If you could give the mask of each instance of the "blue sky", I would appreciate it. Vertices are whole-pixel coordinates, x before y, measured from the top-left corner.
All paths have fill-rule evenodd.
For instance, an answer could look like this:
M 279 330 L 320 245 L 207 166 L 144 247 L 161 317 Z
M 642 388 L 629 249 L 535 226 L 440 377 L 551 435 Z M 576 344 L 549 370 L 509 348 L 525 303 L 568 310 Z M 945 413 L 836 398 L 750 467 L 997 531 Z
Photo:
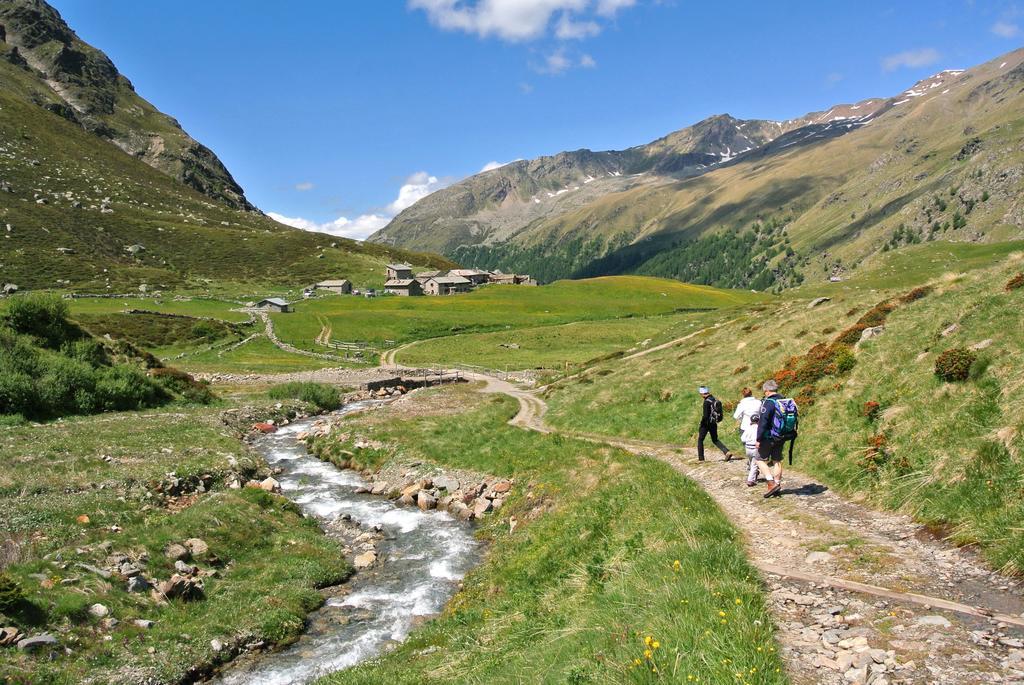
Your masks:
M 580 148 L 619 149 L 649 141 L 718 112 L 744 118 L 786 119 L 842 102 L 895 94 L 940 69 L 973 66 L 1024 44 L 1024 4 L 997 0 L 905 0 L 882 2 L 635 0 L 320 0 L 290 3 L 249 0 L 50 0 L 82 38 L 105 51 L 144 96 L 219 155 L 256 205 L 300 226 L 361 238 L 424 193 L 481 170 L 487 164 Z

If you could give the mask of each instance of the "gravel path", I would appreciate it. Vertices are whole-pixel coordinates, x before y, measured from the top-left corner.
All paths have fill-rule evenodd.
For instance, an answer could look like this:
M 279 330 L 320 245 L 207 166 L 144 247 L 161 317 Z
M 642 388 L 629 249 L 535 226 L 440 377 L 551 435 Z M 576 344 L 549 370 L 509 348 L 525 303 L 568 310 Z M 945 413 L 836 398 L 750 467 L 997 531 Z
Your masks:
M 934 539 L 908 517 L 867 508 L 843 498 L 805 475 L 787 468 L 782 497 L 764 500 L 761 487 L 746 488 L 745 460 L 700 463 L 695 460 L 695 450 L 678 446 L 592 435 L 569 434 L 578 438 L 614 445 L 638 455 L 659 459 L 702 485 L 745 536 L 748 556 L 765 576 L 791 678 L 796 683 L 883 685 L 901 683 L 1024 683 L 1024 596 L 1020 583 L 989 570 L 974 554 Z M 508 394 L 520 402 L 520 411 L 510 424 L 546 433 L 557 432 L 543 421 L 547 406 L 537 395 L 500 380 L 477 374 L 467 376 L 487 383 L 482 392 Z

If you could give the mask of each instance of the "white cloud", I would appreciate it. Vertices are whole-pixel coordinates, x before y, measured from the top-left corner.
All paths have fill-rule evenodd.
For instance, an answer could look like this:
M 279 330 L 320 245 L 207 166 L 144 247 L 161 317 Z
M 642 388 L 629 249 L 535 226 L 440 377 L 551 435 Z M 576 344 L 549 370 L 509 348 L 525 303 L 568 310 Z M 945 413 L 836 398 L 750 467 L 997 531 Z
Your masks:
M 562 14 L 556 25 L 555 34 L 557 38 L 565 40 L 582 39 L 598 35 L 602 29 L 596 21 L 577 21 L 571 18 L 569 14 Z
M 613 17 L 618 11 L 632 7 L 636 4 L 636 0 L 598 0 L 596 10 L 599 15 L 607 17 Z
M 583 68 L 596 68 L 597 64 L 596 60 L 592 56 L 588 54 L 583 54 L 580 58 L 579 62 L 579 66 Z
M 315 186 L 312 182 L 307 181 L 298 183 L 294 187 L 294 189 L 300 192 L 305 192 L 314 189 Z
M 939 52 L 933 48 L 921 48 L 923 49 L 908 50 L 885 57 L 882 61 L 882 67 L 884 71 L 890 72 L 900 68 L 917 68 L 927 66 L 933 64 L 939 60 L 941 56 Z
M 999 20 L 990 29 L 992 33 L 1000 37 L 1009 39 L 1014 38 L 1021 34 L 1021 30 L 1018 25 L 1004 20 Z
M 600 32 L 601 26 L 596 20 L 610 20 L 621 10 L 635 5 L 636 0 L 408 0 L 408 7 L 425 11 L 431 22 L 442 29 L 475 34 L 483 38 L 494 36 L 512 42 L 534 40 L 547 35 L 555 15 L 559 16 L 556 26 L 556 35 L 562 39 L 590 37 Z
M 484 165 L 478 173 L 482 173 L 503 167 L 513 162 L 522 161 L 522 158 L 516 158 L 516 159 L 506 162 L 491 161 Z
M 400 188 L 396 199 L 378 213 L 367 213 L 352 219 L 343 216 L 325 223 L 321 223 L 300 217 L 290 217 L 274 212 L 268 212 L 268 216 L 277 222 L 303 230 L 327 233 L 332 235 L 361 240 L 387 225 L 393 217 L 419 200 L 433 192 L 449 185 L 451 181 L 447 179 L 440 179 L 422 170 L 410 176 Z
M 550 75 L 558 75 L 563 73 L 573 66 L 573 62 L 568 55 L 565 47 L 561 47 L 543 57 L 543 63 L 531 65 L 535 72 Z
M 524 94 L 527 95 L 533 92 L 534 88 L 530 83 L 526 82 L 520 82 L 518 85 L 519 90 Z
M 450 181 L 438 179 L 424 171 L 420 171 L 409 177 L 401 187 L 397 198 L 387 208 L 389 213 L 395 215 L 436 190 L 443 188 L 450 184 Z
M 387 217 L 376 214 L 365 214 L 353 219 L 341 217 L 327 223 L 319 223 L 299 217 L 289 217 L 273 212 L 268 212 L 268 216 L 277 222 L 303 230 L 319 232 L 354 239 L 361 240 L 385 226 L 391 220 Z

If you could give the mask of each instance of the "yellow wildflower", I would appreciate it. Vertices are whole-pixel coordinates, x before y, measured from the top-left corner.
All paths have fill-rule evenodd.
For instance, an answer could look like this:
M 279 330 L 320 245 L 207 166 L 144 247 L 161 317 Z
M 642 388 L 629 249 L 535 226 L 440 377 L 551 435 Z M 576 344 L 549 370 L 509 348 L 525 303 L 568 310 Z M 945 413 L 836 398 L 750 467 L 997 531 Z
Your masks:
M 653 653 L 650 649 L 646 649 L 643 654 L 646 659 L 651 659 L 653 655 Z
M 660 642 L 656 640 L 651 643 L 651 647 L 656 650 L 660 647 Z

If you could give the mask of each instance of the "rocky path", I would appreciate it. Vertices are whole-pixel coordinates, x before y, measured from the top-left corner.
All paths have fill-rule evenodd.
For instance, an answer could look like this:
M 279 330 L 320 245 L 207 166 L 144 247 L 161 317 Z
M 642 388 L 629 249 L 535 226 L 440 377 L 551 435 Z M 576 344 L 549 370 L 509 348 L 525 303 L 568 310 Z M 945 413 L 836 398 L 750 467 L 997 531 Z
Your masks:
M 785 474 L 782 498 L 763 499 L 763 486 L 746 488 L 745 460 L 698 463 L 693 450 L 670 445 L 602 436 L 574 434 L 578 438 L 614 445 L 639 455 L 659 459 L 701 484 L 744 534 L 748 555 L 766 578 L 779 631 L 778 635 L 794 683 L 811 683 L 879 685 L 905 683 L 1024 683 L 1024 596 L 1020 583 L 992 572 L 968 551 L 951 547 L 925 534 L 909 517 L 876 511 L 846 500 L 810 478 L 790 469 Z M 486 383 L 483 392 L 508 394 L 520 402 L 520 411 L 509 423 L 525 429 L 548 433 L 556 431 L 544 422 L 546 404 L 537 395 L 500 380 L 477 374 L 467 376 Z

